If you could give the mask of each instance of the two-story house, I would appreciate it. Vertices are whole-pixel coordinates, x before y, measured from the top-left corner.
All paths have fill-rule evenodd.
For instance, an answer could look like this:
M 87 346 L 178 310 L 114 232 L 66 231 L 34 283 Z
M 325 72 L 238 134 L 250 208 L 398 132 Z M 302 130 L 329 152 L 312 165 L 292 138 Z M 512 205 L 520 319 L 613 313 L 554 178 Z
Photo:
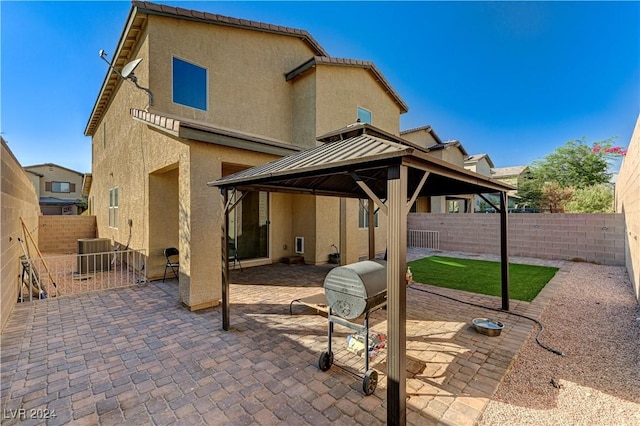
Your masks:
M 464 168 L 469 170 L 486 176 L 491 177 L 492 169 L 495 166 L 488 154 L 482 153 L 484 154 L 479 154 L 469 155 L 464 162 Z M 488 206 L 487 202 L 477 195 L 474 196 L 473 207 L 474 211 L 483 213 Z M 495 200 L 496 203 L 500 201 Z
M 84 174 L 74 170 L 51 163 L 41 164 L 23 167 L 30 179 L 36 190 L 39 200 L 41 211 L 43 215 L 77 215 L 83 212 L 86 204 L 82 194 L 82 185 Z
M 469 156 L 460 142 L 456 140 L 446 141 L 442 141 L 431 126 L 427 125 L 416 128 L 405 130 L 400 132 L 400 136 L 404 139 L 414 143 L 426 149 L 429 154 L 435 157 L 460 167 L 464 167 L 465 158 Z M 412 212 L 447 213 L 462 213 L 471 211 L 473 195 L 466 196 L 445 196 L 419 197 L 411 209 Z
M 84 132 L 92 138 L 92 172 L 88 194 L 100 237 L 112 238 L 113 242 L 143 251 L 148 256 L 144 265 L 149 279 L 161 277 L 164 270 L 163 248 L 176 247 L 180 251 L 179 295 L 182 302 L 193 310 L 215 305 L 221 297 L 221 224 L 224 208 L 221 194 L 205 184 L 218 178 L 317 145 L 316 137 L 359 120 L 369 122 L 392 134 L 399 135 L 399 116 L 409 109 L 373 63 L 332 57 L 307 31 L 134 0 L 110 63 L 119 71 L 132 60 L 141 59 L 134 71 L 141 90 L 112 69 L 108 69 Z M 358 230 L 358 201 L 290 194 L 250 192 L 237 204 L 230 219 L 229 238 L 237 248 L 243 267 L 271 263 L 300 252 L 308 263 L 325 263 L 335 247 L 340 247 L 342 261 L 351 262 L 359 259 L 362 230 Z M 378 250 L 384 251 L 385 236 L 380 234 Z

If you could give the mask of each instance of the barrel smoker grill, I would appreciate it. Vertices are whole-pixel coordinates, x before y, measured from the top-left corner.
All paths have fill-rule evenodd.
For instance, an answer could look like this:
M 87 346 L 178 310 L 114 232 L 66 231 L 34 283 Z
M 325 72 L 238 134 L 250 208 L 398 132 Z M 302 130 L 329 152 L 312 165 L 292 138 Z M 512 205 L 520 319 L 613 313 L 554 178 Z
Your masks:
M 378 378 L 377 372 L 369 367 L 369 314 L 374 311 L 386 305 L 386 261 L 372 261 L 368 260 L 334 268 L 328 273 L 324 281 L 324 287 L 328 308 L 328 350 L 320 354 L 318 364 L 320 371 L 327 371 L 333 363 L 332 341 L 333 325 L 336 323 L 364 334 L 365 342 L 365 371 L 362 388 L 364 395 L 371 395 L 376 389 Z M 364 315 L 364 324 L 362 325 L 350 321 L 358 318 Z

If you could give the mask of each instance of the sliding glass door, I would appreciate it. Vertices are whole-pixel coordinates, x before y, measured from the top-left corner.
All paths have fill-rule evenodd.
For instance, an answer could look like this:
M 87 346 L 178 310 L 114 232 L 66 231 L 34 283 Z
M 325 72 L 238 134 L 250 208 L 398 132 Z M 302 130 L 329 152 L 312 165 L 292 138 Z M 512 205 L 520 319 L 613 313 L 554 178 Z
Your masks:
M 248 192 L 237 206 L 233 210 L 229 216 L 229 234 L 230 244 L 234 245 L 240 260 L 263 258 L 268 258 L 269 254 L 268 250 L 269 244 L 269 197 L 267 192 Z M 236 199 L 240 198 L 242 194 L 241 192 L 236 192 Z

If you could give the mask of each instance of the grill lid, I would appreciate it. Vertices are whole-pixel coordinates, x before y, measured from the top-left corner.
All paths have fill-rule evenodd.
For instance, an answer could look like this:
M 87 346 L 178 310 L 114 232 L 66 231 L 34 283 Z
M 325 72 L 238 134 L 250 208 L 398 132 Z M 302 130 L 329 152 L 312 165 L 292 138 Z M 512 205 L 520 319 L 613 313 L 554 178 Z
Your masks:
M 326 275 L 324 283 L 325 295 L 329 306 L 335 314 L 347 319 L 354 319 L 365 313 L 384 302 L 386 298 L 386 261 L 372 261 L 368 260 L 334 268 Z

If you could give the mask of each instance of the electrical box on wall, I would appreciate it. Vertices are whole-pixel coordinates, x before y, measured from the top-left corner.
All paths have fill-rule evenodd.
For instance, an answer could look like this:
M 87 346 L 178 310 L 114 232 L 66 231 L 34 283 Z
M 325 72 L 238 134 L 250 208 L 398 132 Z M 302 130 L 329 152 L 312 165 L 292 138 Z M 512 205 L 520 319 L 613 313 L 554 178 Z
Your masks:
M 295 253 L 298 254 L 304 254 L 304 237 L 295 237 Z

